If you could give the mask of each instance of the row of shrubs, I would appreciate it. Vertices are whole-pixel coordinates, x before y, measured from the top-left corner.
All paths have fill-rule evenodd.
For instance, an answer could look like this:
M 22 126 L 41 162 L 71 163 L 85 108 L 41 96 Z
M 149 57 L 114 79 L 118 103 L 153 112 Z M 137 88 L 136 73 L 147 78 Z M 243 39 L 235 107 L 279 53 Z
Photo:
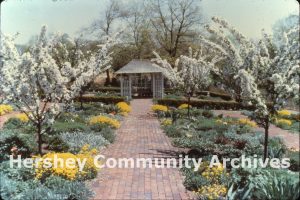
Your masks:
M 215 109 L 234 110 L 238 110 L 243 109 L 248 110 L 252 110 L 255 108 L 251 106 L 242 105 L 244 104 L 236 102 L 230 101 L 222 101 L 202 100 L 191 100 L 189 104 L 193 107 L 209 109 Z M 187 100 L 177 99 L 168 99 L 164 98 L 166 99 L 157 99 L 157 103 L 163 105 L 174 107 L 177 107 L 181 105 L 181 104 L 185 104 L 189 102 Z
M 99 92 L 120 92 L 121 88 L 119 87 L 99 87 L 97 88 L 92 88 L 92 91 Z
M 109 104 L 113 103 L 114 104 L 121 102 L 124 102 L 125 101 L 125 97 L 117 96 L 86 96 L 88 95 L 85 96 L 76 98 L 75 101 L 88 102 L 100 102 Z
M 231 96 L 227 94 L 220 93 L 208 91 L 202 91 L 200 92 L 196 92 L 197 95 L 202 95 L 214 97 L 219 97 L 224 100 L 228 101 L 233 100 Z

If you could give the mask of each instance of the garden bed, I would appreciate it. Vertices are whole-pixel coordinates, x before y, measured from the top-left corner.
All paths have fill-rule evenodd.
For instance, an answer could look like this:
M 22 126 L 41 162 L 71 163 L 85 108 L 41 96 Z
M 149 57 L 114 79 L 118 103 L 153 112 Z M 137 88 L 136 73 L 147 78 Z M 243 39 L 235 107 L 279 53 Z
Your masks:
M 86 181 L 95 178 L 98 172 L 97 166 L 94 163 L 94 158 L 101 149 L 114 142 L 116 135 L 115 130 L 119 128 L 123 117 L 130 111 L 130 107 L 124 102 L 116 104 L 90 103 L 83 103 L 83 111 L 79 103 L 75 103 L 73 108 L 68 112 L 61 113 L 50 128 L 43 135 L 43 154 L 41 158 L 45 159 L 49 159 L 53 162 L 54 155 L 62 159 L 66 162 L 66 158 L 75 158 L 80 160 L 87 159 L 87 163 L 84 166 L 83 171 L 79 171 L 80 167 L 77 163 L 75 168 L 68 168 L 66 165 L 48 168 L 44 168 L 41 163 L 32 168 L 18 167 L 11 168 L 9 164 L 9 157 L 11 154 L 15 158 L 21 154 L 23 162 L 25 158 L 32 158 L 39 157 L 38 152 L 35 135 L 35 128 L 31 122 L 25 114 L 19 114 L 8 120 L 0 131 L 0 161 L 1 199 L 78 199 L 82 200 L 92 198 L 93 194 L 90 188 L 86 185 Z M 6 106 L 5 113 L 12 111 Z
M 187 105 L 185 104 L 176 109 L 171 109 L 166 106 L 160 105 L 152 106 L 160 120 L 166 135 L 172 138 L 172 144 L 177 147 L 186 148 L 189 156 L 195 158 L 202 158 L 204 164 L 196 171 L 192 168 L 183 168 L 182 171 L 185 178 L 184 184 L 187 189 L 195 192 L 198 199 L 241 199 L 246 197 L 250 199 L 297 199 L 300 193 L 299 188 L 299 158 L 296 158 L 299 153 L 288 150 L 281 139 L 276 137 L 269 139 L 269 158 L 291 158 L 289 169 L 280 168 L 278 169 L 269 167 L 265 168 L 260 167 L 254 168 L 238 168 L 236 169 L 226 165 L 225 169 L 223 165 L 208 167 L 213 155 L 217 155 L 220 160 L 224 158 L 239 158 L 243 155 L 248 158 L 252 159 L 257 158 L 262 158 L 263 150 L 263 137 L 261 133 L 256 133 L 254 128 L 258 125 L 249 120 L 224 117 L 222 115 L 216 116 L 209 110 L 203 110 L 193 107 L 190 112 L 190 117 L 188 117 L 187 110 Z

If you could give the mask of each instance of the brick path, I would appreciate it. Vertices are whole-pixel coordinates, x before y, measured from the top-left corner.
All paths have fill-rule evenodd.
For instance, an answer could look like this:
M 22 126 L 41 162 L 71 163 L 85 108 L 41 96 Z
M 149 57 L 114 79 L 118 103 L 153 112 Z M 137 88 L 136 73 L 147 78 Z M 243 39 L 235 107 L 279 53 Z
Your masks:
M 299 150 L 299 137 L 300 135 L 297 133 L 291 133 L 286 130 L 279 128 L 272 124 L 271 123 L 269 131 L 269 135 L 272 137 L 281 137 L 283 138 L 286 145 L 290 148 L 294 148 L 297 150 Z M 218 116 L 218 114 L 222 114 L 225 116 L 237 118 L 247 118 L 247 116 L 241 114 L 241 111 L 236 111 L 218 110 L 214 110 L 214 111 Z M 259 127 L 255 129 L 258 131 L 264 132 L 264 129 L 260 127 Z
M 191 194 L 187 192 L 183 185 L 183 179 L 178 169 L 168 169 L 166 168 L 162 169 L 153 167 L 149 168 L 132 169 L 116 168 L 110 169 L 106 168 L 101 170 L 97 179 L 90 184 L 96 194 L 94 199 L 188 199 Z M 160 128 L 160 125 L 157 119 L 149 113 L 152 103 L 152 99 L 140 99 L 131 101 L 132 111 L 127 118 L 125 118 L 121 126 L 117 131 L 117 140 L 100 154 L 106 155 L 106 158 L 112 157 L 113 158 L 152 158 L 173 157 L 179 149 L 177 149 L 171 145 L 170 141 Z

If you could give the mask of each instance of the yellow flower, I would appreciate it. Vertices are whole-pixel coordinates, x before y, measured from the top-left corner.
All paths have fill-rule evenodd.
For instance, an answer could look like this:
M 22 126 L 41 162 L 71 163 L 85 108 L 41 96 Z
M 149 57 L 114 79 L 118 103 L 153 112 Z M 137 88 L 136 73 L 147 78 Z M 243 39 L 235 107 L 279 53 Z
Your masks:
M 222 120 L 218 119 L 217 118 L 216 123 L 221 124 L 223 123 Z
M 27 115 L 23 113 L 21 114 L 17 114 L 12 118 L 16 118 L 23 122 L 25 122 L 25 123 L 29 121 L 29 119 Z
M 0 104 L 0 116 L 6 114 L 7 114 L 13 111 L 13 110 L 12 106 L 3 104 Z
M 120 102 L 115 105 L 118 107 L 121 112 L 121 115 L 122 113 L 126 115 L 128 113 L 131 111 L 131 107 L 125 102 Z
M 281 110 L 276 113 L 281 117 L 290 116 L 291 114 L 291 112 L 287 110 Z
M 204 186 L 198 189 L 195 193 L 197 195 L 198 195 L 203 198 L 212 200 L 214 199 L 218 199 L 220 197 L 225 197 L 227 192 L 227 190 L 225 186 L 220 184 L 214 184 L 210 185 Z
M 152 110 L 156 112 L 157 111 L 167 112 L 168 111 L 168 107 L 163 105 L 156 104 L 152 106 Z
M 257 127 L 257 124 L 254 122 L 246 118 L 241 118 L 243 119 L 239 119 L 238 122 L 239 124 L 243 125 L 247 125 L 251 127 Z
M 98 115 L 100 116 L 95 116 L 90 119 L 89 124 L 92 125 L 99 123 L 102 124 L 106 124 L 112 127 L 113 128 L 119 128 L 120 126 L 120 122 L 118 120 L 110 118 L 106 116 Z
M 283 119 L 278 119 L 277 122 L 277 124 L 281 124 L 291 126 L 292 125 L 292 121 L 291 120 Z
M 162 122 L 163 127 L 164 126 L 167 126 L 172 124 L 172 120 L 170 119 L 164 119 Z
M 35 169 L 35 176 L 37 179 L 41 179 L 43 177 L 47 177 L 53 175 L 59 176 L 70 180 L 74 180 L 78 178 L 89 178 L 87 177 L 89 173 L 95 173 L 96 175 L 97 169 L 97 168 L 94 162 L 94 158 L 95 152 L 98 150 L 94 149 L 89 150 L 89 145 L 84 145 L 81 150 L 79 154 L 76 155 L 71 153 L 58 153 L 52 152 L 48 153 L 41 157 L 42 159 L 39 160 Z M 82 171 L 80 171 L 78 159 L 82 162 L 86 159 L 86 162 L 84 166 Z M 51 163 L 51 167 L 49 168 L 45 167 L 43 160 L 46 159 Z M 68 159 L 71 159 L 75 161 L 74 165 L 70 164 L 69 165 L 69 166 L 66 164 Z M 57 166 L 54 165 L 54 158 L 57 157 Z
M 190 106 L 187 104 L 182 104 L 177 108 L 180 109 L 186 109 Z M 190 107 L 191 109 L 191 104 Z

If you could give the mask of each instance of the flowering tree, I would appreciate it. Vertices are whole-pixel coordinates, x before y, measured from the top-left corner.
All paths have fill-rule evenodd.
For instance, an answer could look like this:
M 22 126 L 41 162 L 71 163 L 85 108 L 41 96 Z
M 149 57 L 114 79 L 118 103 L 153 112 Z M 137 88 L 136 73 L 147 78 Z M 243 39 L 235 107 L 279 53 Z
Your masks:
M 215 60 L 210 61 L 206 60 L 206 57 L 202 55 L 202 51 L 198 51 L 193 54 L 192 50 L 193 49 L 189 48 L 189 56 L 181 55 L 176 61 L 174 69 L 168 61 L 164 60 L 154 51 L 156 58 L 152 60 L 157 63 L 160 67 L 164 69 L 164 75 L 169 79 L 171 83 L 174 87 L 181 88 L 184 92 L 188 99 L 188 115 L 190 115 L 190 102 L 191 98 L 196 90 L 202 90 L 209 85 L 210 81 L 210 71 L 215 61 Z
M 268 135 L 271 118 L 276 112 L 284 106 L 287 100 L 292 98 L 299 99 L 299 45 L 298 38 L 299 29 L 296 25 L 282 33 L 282 42 L 280 46 L 276 45 L 270 36 L 264 33 L 262 39 L 257 43 L 249 40 L 224 20 L 214 17 L 213 21 L 218 25 L 216 29 L 211 26 L 207 26 L 207 29 L 218 41 L 211 45 L 211 41 L 204 40 L 203 45 L 209 45 L 217 50 L 224 52 L 225 62 L 220 66 L 214 66 L 214 71 L 225 80 L 223 83 L 234 92 L 236 96 L 241 97 L 245 103 L 247 103 L 255 108 L 253 119 L 257 121 L 265 129 L 264 156 L 266 160 L 268 153 L 267 149 L 268 139 Z
M 46 27 L 44 26 L 41 31 L 36 44 L 32 46 L 30 50 L 24 54 L 20 54 L 13 43 L 13 39 L 9 37 L 3 37 L 1 49 L 3 57 L 3 64 L 0 69 L 0 76 L 1 82 L 0 89 L 7 100 L 15 105 L 21 112 L 25 113 L 36 128 L 38 148 L 39 153 L 42 154 L 42 146 L 43 142 L 42 135 L 46 133 L 60 113 L 71 103 L 74 98 L 78 96 L 82 89 L 93 77 L 106 70 L 111 57 L 106 52 L 112 42 L 109 40 L 102 46 L 96 54 L 91 56 L 88 60 L 80 60 L 76 66 L 72 66 L 68 61 L 59 66 L 53 57 L 54 46 L 59 45 L 56 39 L 49 40 L 46 35 Z
M 200 40 L 200 45 L 206 48 L 209 48 L 215 54 L 220 55 L 216 57 L 220 62 L 215 62 L 215 63 L 212 69 L 212 72 L 219 80 L 218 84 L 225 90 L 233 96 L 234 96 L 237 101 L 241 102 L 241 89 L 234 78 L 240 69 L 248 69 L 255 65 L 256 59 L 255 61 L 256 46 L 254 42 L 250 40 L 229 24 L 224 20 L 217 17 L 213 17 L 212 20 L 213 23 L 205 26 L 205 27 L 210 37 L 209 40 L 202 36 L 199 36 Z

